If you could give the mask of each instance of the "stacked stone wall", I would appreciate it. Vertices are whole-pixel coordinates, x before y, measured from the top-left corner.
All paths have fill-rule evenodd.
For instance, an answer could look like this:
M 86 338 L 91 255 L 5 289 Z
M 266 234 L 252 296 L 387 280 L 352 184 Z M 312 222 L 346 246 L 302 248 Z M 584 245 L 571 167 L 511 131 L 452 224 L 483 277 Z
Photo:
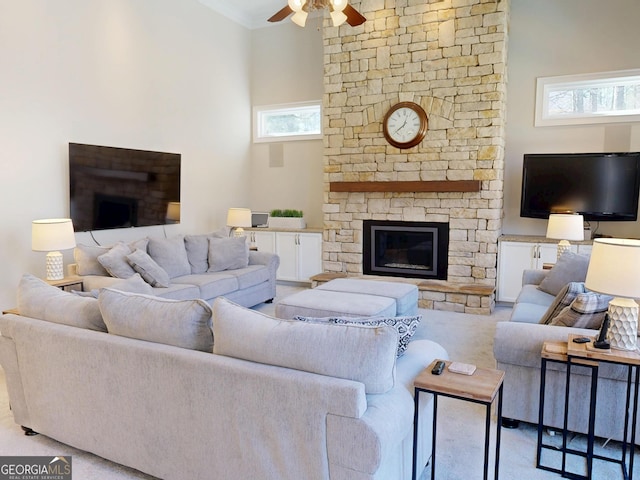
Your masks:
M 495 286 L 498 239 L 502 224 L 506 96 L 506 67 L 509 0 L 356 0 L 349 2 L 368 18 L 360 27 L 333 27 L 326 21 L 324 31 L 325 90 L 324 101 L 324 234 L 323 265 L 325 272 L 339 272 L 355 275 L 362 273 L 362 221 L 368 219 L 439 222 L 450 223 L 450 238 L 448 282 Z M 415 148 L 400 150 L 388 144 L 383 136 L 382 119 L 390 107 L 403 100 L 419 103 L 429 116 L 429 126 L 425 139 Z M 478 180 L 482 186 L 479 192 L 404 193 L 390 192 L 330 192 L 330 182 L 433 181 Z

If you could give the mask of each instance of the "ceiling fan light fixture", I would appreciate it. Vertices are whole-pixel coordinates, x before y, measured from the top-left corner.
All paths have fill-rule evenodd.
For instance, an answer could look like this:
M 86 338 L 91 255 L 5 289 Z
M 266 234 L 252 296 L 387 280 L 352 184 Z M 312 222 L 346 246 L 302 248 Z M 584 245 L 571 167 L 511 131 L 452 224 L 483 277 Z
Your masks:
M 293 15 L 292 20 L 294 23 L 301 27 L 305 27 L 307 18 L 308 17 L 308 13 L 303 10 L 299 10 Z
M 348 3 L 348 0 L 331 0 L 331 4 L 334 12 L 342 12 L 346 7 Z M 345 15 L 345 19 L 346 21 L 346 17 Z
M 306 2 L 306 0 L 288 0 L 288 4 L 291 9 L 296 13 L 302 11 L 303 6 Z
M 347 16 L 341 11 L 334 10 L 334 11 L 330 13 L 334 27 L 337 27 L 341 25 L 347 20 Z

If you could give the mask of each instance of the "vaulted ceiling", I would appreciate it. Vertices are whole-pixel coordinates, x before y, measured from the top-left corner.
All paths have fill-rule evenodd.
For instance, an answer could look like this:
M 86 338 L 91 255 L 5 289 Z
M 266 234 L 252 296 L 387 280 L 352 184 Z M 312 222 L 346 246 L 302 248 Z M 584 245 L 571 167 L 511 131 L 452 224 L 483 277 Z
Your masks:
M 266 20 L 287 4 L 287 0 L 198 0 L 203 4 L 209 7 L 217 12 L 250 29 L 259 28 L 270 25 Z

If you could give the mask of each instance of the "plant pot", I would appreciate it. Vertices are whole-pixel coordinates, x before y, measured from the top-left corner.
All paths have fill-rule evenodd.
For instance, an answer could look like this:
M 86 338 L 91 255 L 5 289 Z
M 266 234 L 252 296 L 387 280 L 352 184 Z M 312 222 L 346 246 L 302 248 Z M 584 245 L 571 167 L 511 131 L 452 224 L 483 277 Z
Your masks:
M 305 218 L 301 217 L 269 217 L 268 224 L 269 228 L 282 229 L 304 229 L 306 226 Z

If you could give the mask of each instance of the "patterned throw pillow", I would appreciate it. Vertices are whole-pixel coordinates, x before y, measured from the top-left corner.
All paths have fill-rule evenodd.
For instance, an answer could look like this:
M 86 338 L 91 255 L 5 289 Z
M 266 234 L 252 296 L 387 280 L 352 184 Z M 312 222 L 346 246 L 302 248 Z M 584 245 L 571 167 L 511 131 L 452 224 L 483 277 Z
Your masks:
M 539 322 L 541 324 L 549 324 L 565 307 L 569 306 L 578 295 L 586 292 L 584 282 L 570 282 L 562 288 Z
M 324 317 L 318 318 L 314 317 L 294 316 L 294 320 L 318 323 L 325 323 L 347 325 L 353 324 L 357 325 L 374 326 L 389 326 L 393 327 L 397 330 L 399 337 L 397 352 L 397 358 L 403 355 L 422 318 L 422 314 L 413 316 L 385 317 L 367 317 L 363 318 L 345 317 Z
M 613 297 L 592 292 L 579 293 L 571 304 L 563 309 L 551 322 L 550 325 L 575 327 L 579 328 L 596 329 L 600 328 L 608 309 L 608 305 Z

